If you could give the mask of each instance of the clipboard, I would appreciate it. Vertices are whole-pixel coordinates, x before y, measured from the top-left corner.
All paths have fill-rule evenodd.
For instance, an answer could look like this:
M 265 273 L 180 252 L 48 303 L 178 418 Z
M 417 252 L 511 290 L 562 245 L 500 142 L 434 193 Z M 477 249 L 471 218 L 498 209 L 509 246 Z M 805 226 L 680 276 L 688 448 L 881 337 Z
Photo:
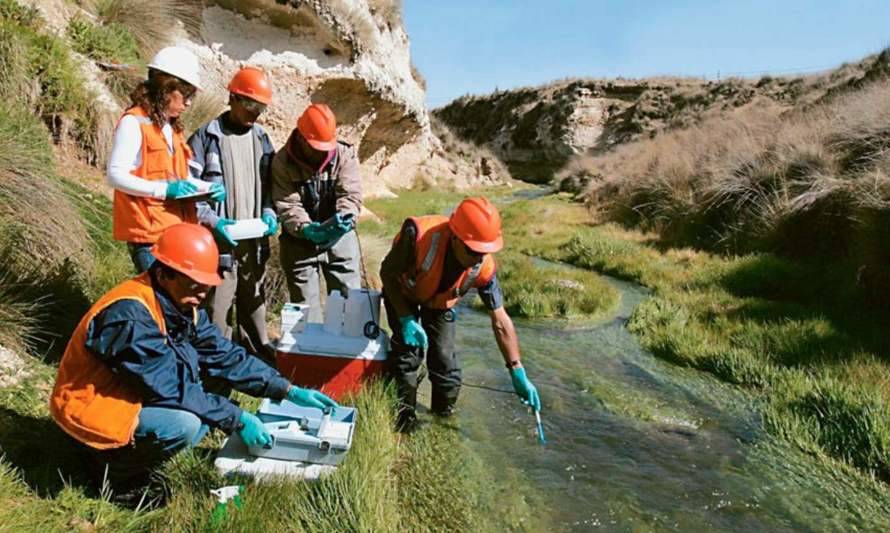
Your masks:
M 175 201 L 210 201 L 212 197 L 212 193 L 209 191 L 200 192 L 200 191 L 189 195 L 176 198 Z

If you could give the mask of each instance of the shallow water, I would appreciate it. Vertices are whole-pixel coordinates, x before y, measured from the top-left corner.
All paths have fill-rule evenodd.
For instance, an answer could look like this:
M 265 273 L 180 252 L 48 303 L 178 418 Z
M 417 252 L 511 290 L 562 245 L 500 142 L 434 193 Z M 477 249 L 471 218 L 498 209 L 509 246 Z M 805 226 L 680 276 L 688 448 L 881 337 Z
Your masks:
M 620 306 L 610 319 L 579 329 L 566 330 L 556 322 L 516 321 L 526 369 L 542 396 L 546 446 L 537 443 L 533 415 L 512 395 L 466 386 L 462 391 L 455 424 L 484 463 L 509 479 L 511 474 L 524 480 L 519 489 L 537 523 L 530 529 L 636 531 L 659 530 L 800 531 L 880 528 L 889 509 L 886 491 L 858 478 L 825 469 L 824 465 L 773 440 L 762 432 L 755 401 L 739 389 L 717 381 L 710 376 L 664 363 L 642 350 L 624 326 L 631 312 L 647 294 L 636 286 L 612 280 L 622 295 Z M 458 351 L 463 363 L 465 384 L 512 390 L 486 316 L 463 306 L 459 316 Z

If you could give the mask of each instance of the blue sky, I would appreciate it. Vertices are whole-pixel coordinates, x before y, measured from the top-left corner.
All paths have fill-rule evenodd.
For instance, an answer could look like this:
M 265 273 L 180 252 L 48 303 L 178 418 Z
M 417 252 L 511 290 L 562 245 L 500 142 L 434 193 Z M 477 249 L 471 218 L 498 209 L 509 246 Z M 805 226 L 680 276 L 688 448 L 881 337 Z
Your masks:
M 649 1 L 635 0 L 588 1 L 576 0 L 404 0 L 404 19 L 411 42 L 412 59 L 428 82 L 427 97 L 430 107 L 440 106 L 461 95 L 538 84 L 565 77 L 636 77 L 669 74 L 714 78 L 730 75 L 758 76 L 765 73 L 793 73 L 827 69 L 890 46 L 890 0 L 809 1 L 793 0 L 706 1 L 702 0 Z

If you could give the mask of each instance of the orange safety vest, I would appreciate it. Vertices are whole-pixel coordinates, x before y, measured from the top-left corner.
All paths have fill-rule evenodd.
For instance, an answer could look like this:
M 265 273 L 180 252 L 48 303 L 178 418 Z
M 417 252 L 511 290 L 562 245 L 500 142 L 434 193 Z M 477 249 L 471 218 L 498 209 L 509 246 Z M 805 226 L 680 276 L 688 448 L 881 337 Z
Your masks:
M 115 302 L 125 299 L 137 300 L 146 307 L 162 332 L 166 332 L 162 309 L 146 272 L 113 288 L 96 302 L 81 320 L 71 337 L 59 366 L 56 381 L 50 400 L 50 411 L 53 418 L 64 431 L 79 441 L 96 449 L 108 449 L 124 446 L 132 441 L 142 404 L 139 394 L 126 385 L 108 366 L 85 347 L 87 331 L 93 318 Z
M 411 272 L 403 273 L 401 277 L 401 289 L 404 296 L 410 301 L 430 309 L 449 309 L 455 306 L 463 295 L 473 288 L 479 288 L 489 283 L 496 272 L 495 259 L 489 254 L 484 255 L 483 260 L 475 266 L 467 269 L 460 275 L 452 286 L 443 292 L 437 292 L 440 285 L 447 252 L 450 245 L 451 234 L 447 217 L 436 215 L 410 218 L 417 228 L 415 247 L 415 264 Z M 401 233 L 395 237 L 395 243 L 401 238 Z
M 113 212 L 113 236 L 115 240 L 140 243 L 154 243 L 167 227 L 182 222 L 197 223 L 197 215 L 195 203 L 190 201 L 170 201 L 146 197 L 138 197 L 115 189 Z M 169 152 L 168 144 L 160 128 L 153 123 L 143 108 L 136 106 L 127 110 L 124 115 L 133 115 L 139 120 L 142 136 L 141 165 L 133 171 L 134 175 L 147 180 L 156 181 L 168 181 L 172 179 L 186 179 L 188 175 L 188 162 L 192 157 L 192 153 L 182 133 L 173 131 L 173 154 Z

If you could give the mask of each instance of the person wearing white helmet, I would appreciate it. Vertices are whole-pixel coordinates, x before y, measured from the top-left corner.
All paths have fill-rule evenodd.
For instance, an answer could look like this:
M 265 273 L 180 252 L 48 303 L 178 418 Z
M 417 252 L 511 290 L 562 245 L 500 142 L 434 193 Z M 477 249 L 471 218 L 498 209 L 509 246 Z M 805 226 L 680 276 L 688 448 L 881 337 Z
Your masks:
M 188 168 L 192 153 L 184 137 L 181 115 L 189 106 L 197 90 L 201 88 L 198 57 L 184 47 L 165 47 L 157 53 L 148 65 L 148 77 L 131 92 L 131 104 L 119 121 L 115 131 L 112 150 L 107 167 L 108 182 L 114 188 L 113 235 L 115 239 L 127 242 L 131 258 L 138 273 L 146 271 L 154 261 L 150 249 L 165 229 L 177 223 L 198 223 L 195 201 L 189 198 L 199 192 L 209 192 L 213 202 L 222 202 L 226 196 L 223 186 L 207 186 L 205 182 L 189 178 Z

